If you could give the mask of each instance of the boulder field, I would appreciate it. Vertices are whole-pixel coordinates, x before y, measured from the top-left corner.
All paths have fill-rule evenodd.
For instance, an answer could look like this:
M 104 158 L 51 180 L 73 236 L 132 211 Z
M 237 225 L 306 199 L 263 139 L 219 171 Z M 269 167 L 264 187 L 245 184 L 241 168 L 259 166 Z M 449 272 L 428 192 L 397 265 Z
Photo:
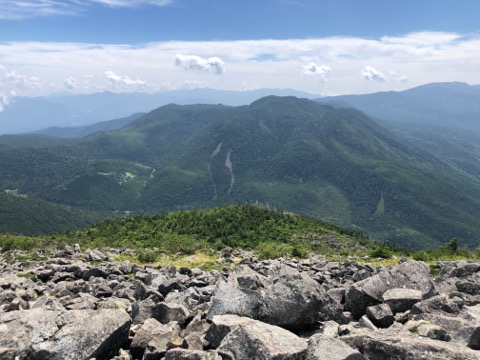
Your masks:
M 198 268 L 140 266 L 127 261 L 113 261 L 120 250 L 85 250 L 68 246 L 60 251 L 44 252 L 30 259 L 20 252 L 5 252 L 0 255 L 0 359 L 55 359 L 231 360 L 322 360 L 480 359 L 480 261 L 439 262 L 435 267 L 435 278 L 426 263 L 402 259 L 395 265 L 379 268 L 352 260 L 341 262 L 323 260 L 313 256 L 305 260 L 285 259 L 261 261 L 246 255 L 238 265 L 229 264 L 222 270 L 204 271 Z M 232 254 L 223 254 L 226 260 Z

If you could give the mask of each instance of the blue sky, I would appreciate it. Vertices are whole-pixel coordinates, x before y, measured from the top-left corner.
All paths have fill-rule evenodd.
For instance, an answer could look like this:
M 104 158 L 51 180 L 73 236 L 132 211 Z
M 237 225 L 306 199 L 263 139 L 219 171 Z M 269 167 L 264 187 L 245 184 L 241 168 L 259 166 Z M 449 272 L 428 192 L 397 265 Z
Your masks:
M 444 81 L 464 81 L 474 84 L 480 83 L 480 0 L 177 0 L 0 0 L 0 109 L 18 95 L 41 95 L 58 92 L 133 91 L 156 91 L 202 87 L 239 90 L 258 88 L 293 88 L 323 95 L 393 90 L 400 90 L 429 82 Z
M 230 40 L 306 38 L 336 36 L 380 37 L 387 35 L 398 35 L 425 30 L 470 33 L 479 31 L 480 2 L 476 0 L 243 0 L 192 0 L 150 1 L 116 1 L 102 0 L 22 1 L 9 0 L 1 2 L 0 19 L 0 41 L 48 41 L 102 43 L 140 43 L 173 40 Z M 18 3 L 32 3 L 33 6 L 14 6 Z

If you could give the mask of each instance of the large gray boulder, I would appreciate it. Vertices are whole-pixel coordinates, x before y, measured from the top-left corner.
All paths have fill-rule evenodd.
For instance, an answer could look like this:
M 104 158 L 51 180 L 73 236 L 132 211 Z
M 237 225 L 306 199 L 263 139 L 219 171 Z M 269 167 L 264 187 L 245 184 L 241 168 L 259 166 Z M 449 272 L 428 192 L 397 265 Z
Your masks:
M 422 298 L 425 299 L 437 294 L 434 284 L 430 277 L 429 268 L 427 264 L 413 260 L 409 260 L 400 264 L 384 270 L 366 279 L 353 284 L 347 291 L 345 295 L 345 304 L 347 309 L 351 312 L 355 319 L 359 319 L 364 314 L 367 307 L 380 304 L 382 301 L 382 296 L 387 290 L 397 288 L 402 288 L 418 290 L 422 290 Z
M 480 350 L 480 304 L 472 307 L 464 306 L 460 312 L 454 314 L 441 312 L 424 313 L 412 316 L 413 319 L 418 320 L 423 320 L 444 330 L 445 333 L 452 341 L 476 350 Z
M 320 319 L 320 312 L 326 297 L 326 293 L 323 287 L 307 275 L 303 273 L 296 272 L 291 274 L 283 274 L 273 279 L 271 285 L 265 290 L 261 310 L 260 319 L 265 322 L 275 325 L 290 329 L 297 329 L 314 324 Z
M 212 317 L 211 321 L 211 325 L 206 333 L 205 338 L 212 348 L 217 348 L 226 336 L 237 327 L 254 321 L 253 319 L 246 317 L 239 317 L 241 316 L 226 314 L 228 315 L 216 315 Z
M 272 276 L 270 281 L 249 269 L 236 273 L 231 274 L 227 282 L 220 282 L 217 286 L 207 317 L 209 319 L 216 315 L 234 314 L 247 317 L 289 329 L 297 329 L 314 324 L 320 320 L 322 307 L 326 299 L 325 289 L 305 273 L 301 273 L 291 268 L 280 268 L 276 275 Z
M 247 321 L 246 323 L 238 325 L 229 333 L 225 336 L 217 350 L 223 358 L 233 360 L 303 360 L 305 356 L 307 348 L 307 342 L 285 329 L 258 321 Z
M 136 332 L 132 340 L 130 347 L 131 354 L 135 357 L 139 359 L 143 357 L 146 349 L 151 357 L 153 352 L 159 356 L 160 356 L 166 353 L 170 349 L 183 345 L 183 340 L 179 336 L 181 331 L 180 326 L 175 322 L 167 324 L 163 324 L 152 318 L 146 320 L 140 328 Z
M 0 347 L 16 349 L 15 355 L 20 359 L 44 359 L 59 360 L 101 358 L 108 358 L 114 356 L 127 341 L 131 322 L 130 318 L 124 310 L 102 310 L 98 311 L 88 310 L 54 311 L 47 311 L 40 308 L 25 311 L 16 311 L 0 315 Z
M 383 296 L 383 301 L 390 306 L 391 310 L 395 314 L 399 312 L 404 312 L 411 309 L 413 305 L 414 305 L 422 300 L 422 291 L 414 289 L 394 288 L 395 289 L 390 289 L 384 292 Z
M 319 334 L 311 337 L 308 341 L 308 348 L 305 360 L 366 360 L 366 358 L 358 351 L 349 346 L 342 341 L 335 338 Z
M 394 317 L 392 312 L 388 304 L 381 304 L 379 305 L 367 307 L 366 314 L 368 318 L 376 327 L 381 328 L 387 328 L 392 325 L 394 321 Z
M 206 318 L 210 319 L 215 315 L 236 314 L 234 315 L 249 317 L 253 319 L 259 319 L 260 309 L 262 305 L 262 295 L 261 290 L 268 284 L 265 278 L 247 267 L 244 267 L 230 274 L 227 282 L 219 281 Z

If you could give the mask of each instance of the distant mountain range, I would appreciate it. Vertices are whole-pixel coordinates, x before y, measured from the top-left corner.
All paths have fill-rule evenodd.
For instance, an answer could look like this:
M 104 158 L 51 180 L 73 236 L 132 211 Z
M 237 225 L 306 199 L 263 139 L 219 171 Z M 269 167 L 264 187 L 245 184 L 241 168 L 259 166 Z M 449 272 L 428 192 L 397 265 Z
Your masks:
M 400 134 L 414 146 L 442 157 L 459 170 L 472 175 L 476 180 L 480 179 L 480 85 L 472 86 L 465 83 L 454 82 L 452 83 L 433 83 L 400 92 L 384 92 L 360 95 L 347 95 L 317 99 L 318 102 L 330 104 L 336 107 L 354 107 L 368 114 L 385 127 Z
M 451 83 L 433 83 L 399 92 L 390 91 L 359 95 L 347 95 L 321 98 L 316 101 L 337 106 L 354 107 L 377 119 L 383 123 L 388 123 L 398 126 L 408 124 L 451 127 L 480 133 L 480 85 L 473 86 L 459 82 Z
M 36 131 L 35 133 L 50 136 L 64 138 L 80 138 L 98 132 L 118 129 L 134 121 L 146 113 L 136 113 L 129 116 L 123 118 L 104 121 L 96 123 L 90 125 L 75 127 L 52 127 L 45 129 Z
M 347 107 L 344 99 L 328 99 L 334 106 L 294 97 L 267 96 L 246 106 L 204 105 L 166 105 L 144 115 L 116 130 L 100 131 L 79 139 L 63 139 L 49 144 L 44 135 L 16 135 L 15 146 L 0 139 L 0 190 L 53 204 L 60 204 L 102 217 L 107 211 L 112 216 L 161 212 L 178 209 L 203 208 L 226 203 L 257 202 L 281 209 L 324 219 L 339 225 L 365 231 L 377 238 L 416 248 L 436 246 L 455 236 L 464 244 L 478 246 L 478 221 L 480 205 L 480 184 L 477 177 L 443 154 L 436 152 L 437 137 L 433 135 L 434 146 L 421 146 L 412 140 L 413 132 L 386 129 L 360 111 Z M 28 146 L 33 136 L 37 137 L 37 147 Z M 463 148 L 472 156 L 472 149 Z
M 244 91 L 226 91 L 207 89 L 194 89 L 159 92 L 154 94 L 142 93 L 112 93 L 108 92 L 83 95 L 73 95 L 34 97 L 20 97 L 13 100 L 10 106 L 6 107 L 4 111 L 0 113 L 0 134 L 13 134 L 31 132 L 54 127 L 68 128 L 75 127 L 82 127 L 113 119 L 123 118 L 135 113 L 146 112 L 170 103 L 183 104 L 220 104 L 235 106 L 246 105 L 261 97 L 268 95 L 275 95 L 282 96 L 291 95 L 299 97 L 314 98 L 316 95 L 289 89 L 263 89 Z

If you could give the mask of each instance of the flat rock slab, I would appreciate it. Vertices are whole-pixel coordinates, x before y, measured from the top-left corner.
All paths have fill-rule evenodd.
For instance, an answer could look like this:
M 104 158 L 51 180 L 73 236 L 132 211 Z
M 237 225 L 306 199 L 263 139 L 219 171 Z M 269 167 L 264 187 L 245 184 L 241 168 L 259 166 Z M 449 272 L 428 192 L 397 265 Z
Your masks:
M 404 312 L 411 309 L 413 305 L 421 301 L 422 299 L 422 291 L 414 289 L 395 288 L 385 291 L 382 297 L 385 303 L 389 305 L 393 313 Z
M 370 360 L 392 360 L 396 359 L 413 360 L 421 359 L 436 360 L 480 360 L 480 353 L 460 345 L 453 343 L 428 339 L 412 335 L 408 336 L 404 336 L 377 337 L 365 337 L 363 344 L 363 353 L 366 358 Z
M 305 360 L 366 360 L 366 358 L 358 351 L 349 346 L 342 341 L 335 338 L 323 335 L 313 335 L 308 342 L 308 348 Z
M 223 339 L 217 351 L 221 355 L 226 359 L 237 360 L 303 360 L 305 356 L 307 348 L 307 342 L 289 331 L 282 328 L 257 321 L 251 320 L 237 326 Z

